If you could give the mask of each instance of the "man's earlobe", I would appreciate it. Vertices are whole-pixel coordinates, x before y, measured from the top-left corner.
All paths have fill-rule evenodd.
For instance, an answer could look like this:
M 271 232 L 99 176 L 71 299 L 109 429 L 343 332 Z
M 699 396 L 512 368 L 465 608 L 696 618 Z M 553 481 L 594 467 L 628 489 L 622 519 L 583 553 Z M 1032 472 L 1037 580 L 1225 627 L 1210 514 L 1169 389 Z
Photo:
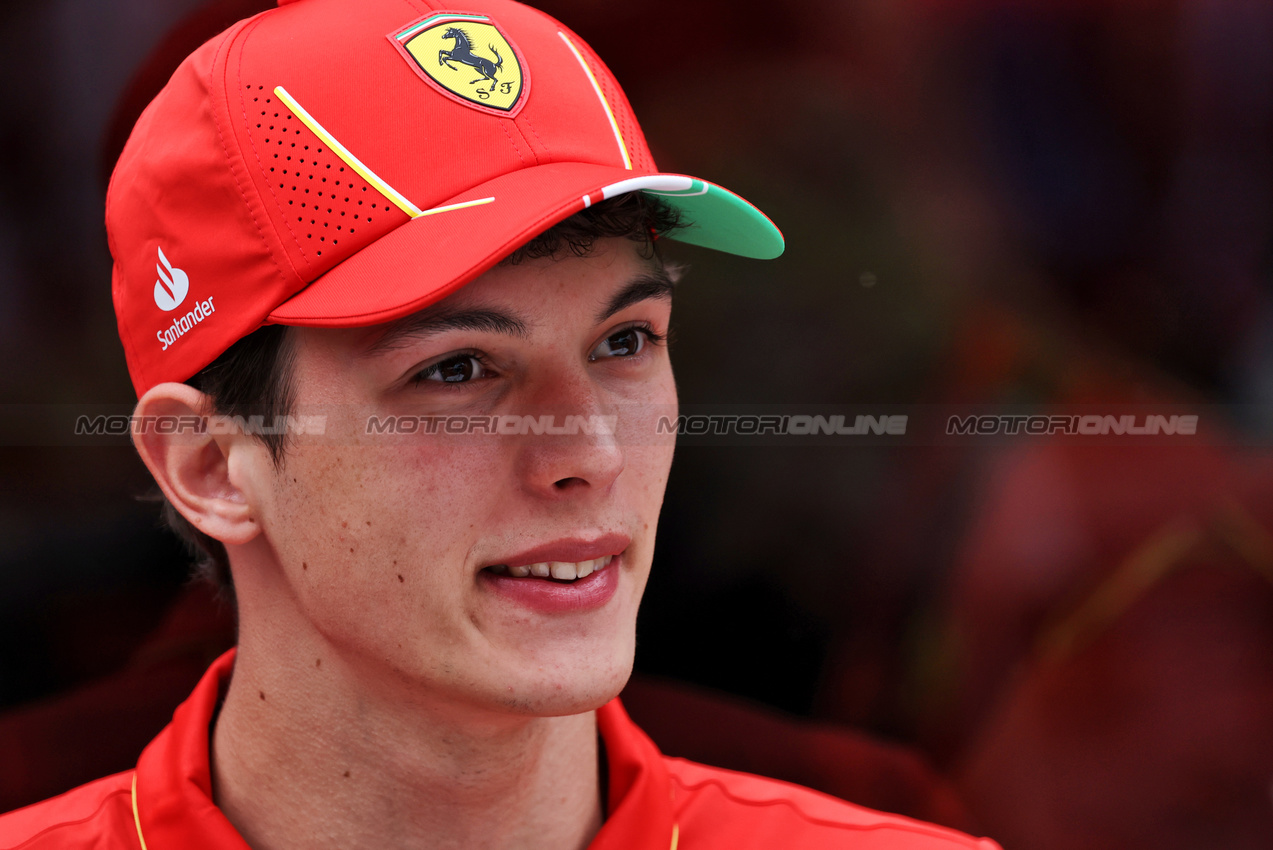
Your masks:
M 132 436 L 136 449 L 170 504 L 198 530 L 225 544 L 244 544 L 260 532 L 248 497 L 231 478 L 231 456 L 236 452 L 253 450 L 248 438 L 240 432 L 208 426 L 216 421 L 208 397 L 197 389 L 181 383 L 162 383 L 151 388 L 140 399 L 135 411 Z

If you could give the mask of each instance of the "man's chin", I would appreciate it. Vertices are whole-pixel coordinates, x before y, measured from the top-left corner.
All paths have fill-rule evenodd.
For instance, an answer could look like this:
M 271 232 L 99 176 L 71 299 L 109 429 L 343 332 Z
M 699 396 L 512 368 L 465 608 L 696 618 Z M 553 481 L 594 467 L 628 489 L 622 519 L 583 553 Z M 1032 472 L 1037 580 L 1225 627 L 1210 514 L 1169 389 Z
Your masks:
M 632 666 L 630 659 L 626 665 L 617 666 L 607 672 L 589 671 L 589 675 L 537 681 L 524 689 L 512 684 L 502 700 L 505 709 L 525 716 L 554 717 L 577 715 L 598 709 L 619 695 L 630 677 Z

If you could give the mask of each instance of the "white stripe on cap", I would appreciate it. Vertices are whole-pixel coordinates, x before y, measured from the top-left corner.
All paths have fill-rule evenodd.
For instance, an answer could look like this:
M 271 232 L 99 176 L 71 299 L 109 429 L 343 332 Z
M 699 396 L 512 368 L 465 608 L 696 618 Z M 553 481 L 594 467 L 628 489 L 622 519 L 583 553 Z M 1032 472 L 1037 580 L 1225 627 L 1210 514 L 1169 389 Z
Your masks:
M 623 194 L 635 191 L 645 191 L 652 194 L 685 197 L 706 194 L 709 190 L 711 184 L 681 175 L 656 174 L 633 178 L 617 182 L 602 188 L 599 193 L 601 199 L 608 199 Z M 594 202 L 593 193 L 581 197 L 586 209 Z M 701 184 L 701 188 L 694 191 L 696 184 Z
M 695 181 L 691 178 L 678 175 L 647 175 L 617 182 L 605 187 L 601 190 L 603 197 L 607 199 L 629 192 L 641 190 L 647 190 L 662 193 L 683 193 L 693 188 Z M 706 184 L 703 191 L 693 194 L 701 194 L 706 192 Z

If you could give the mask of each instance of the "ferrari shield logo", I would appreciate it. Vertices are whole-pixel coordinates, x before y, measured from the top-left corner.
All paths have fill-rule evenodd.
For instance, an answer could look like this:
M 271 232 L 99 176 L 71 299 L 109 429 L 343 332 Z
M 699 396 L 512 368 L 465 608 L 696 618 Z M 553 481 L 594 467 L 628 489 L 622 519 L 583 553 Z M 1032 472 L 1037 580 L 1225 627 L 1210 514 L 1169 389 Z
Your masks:
M 520 108 L 527 85 L 525 70 L 517 52 L 495 23 L 489 17 L 460 13 L 434 13 L 390 35 L 390 39 L 421 76 L 444 93 L 469 105 L 511 116 Z

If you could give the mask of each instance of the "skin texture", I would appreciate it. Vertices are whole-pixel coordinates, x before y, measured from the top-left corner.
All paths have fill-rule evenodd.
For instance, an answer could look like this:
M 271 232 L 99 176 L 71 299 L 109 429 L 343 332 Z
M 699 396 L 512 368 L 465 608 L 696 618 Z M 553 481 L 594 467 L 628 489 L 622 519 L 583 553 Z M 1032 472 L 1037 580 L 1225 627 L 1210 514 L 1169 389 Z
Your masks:
M 258 440 L 242 434 L 137 435 L 137 447 L 169 499 L 196 526 L 227 545 L 240 606 L 239 656 L 212 741 L 217 803 L 256 850 L 406 846 L 520 848 L 585 847 L 602 823 L 594 710 L 619 692 L 631 671 L 637 607 L 651 566 L 655 528 L 672 456 L 672 437 L 655 436 L 654 420 L 676 412 L 676 391 L 666 348 L 634 325 L 665 336 L 672 302 L 655 284 L 662 267 L 628 240 L 605 239 L 586 257 L 535 260 L 496 268 L 429 310 L 392 325 L 353 329 L 293 329 L 297 413 L 327 415 L 327 433 L 296 435 L 278 467 Z M 546 614 L 493 591 L 483 570 L 542 544 L 565 539 L 591 541 L 608 533 L 630 541 L 608 568 L 619 571 L 616 593 L 598 608 Z M 424 415 L 616 416 L 615 433 L 556 435 L 366 434 L 366 416 Z M 140 415 L 203 413 L 207 400 L 185 385 L 163 384 L 139 402 Z M 461 312 L 470 327 L 403 329 Z M 617 294 L 644 280 L 630 304 L 603 316 Z

